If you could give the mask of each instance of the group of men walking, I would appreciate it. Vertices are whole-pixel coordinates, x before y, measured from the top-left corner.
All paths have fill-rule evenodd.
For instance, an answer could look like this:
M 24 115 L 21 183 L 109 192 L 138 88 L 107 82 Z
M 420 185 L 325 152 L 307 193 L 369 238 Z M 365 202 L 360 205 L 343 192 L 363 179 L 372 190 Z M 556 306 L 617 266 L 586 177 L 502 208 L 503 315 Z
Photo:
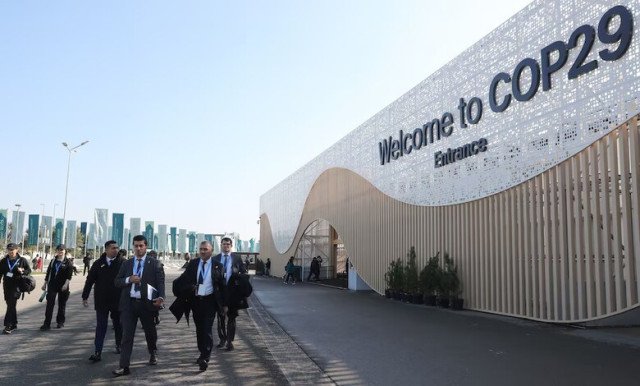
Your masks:
M 111 318 L 115 335 L 115 351 L 120 354 L 119 368 L 113 371 L 114 376 L 128 375 L 136 328 L 139 319 L 144 331 L 149 357 L 149 366 L 158 364 L 156 324 L 158 313 L 164 307 L 165 289 L 165 275 L 162 263 L 147 253 L 147 239 L 141 235 L 133 237 L 134 257 L 128 260 L 118 254 L 118 244 L 113 240 L 105 242 L 105 252 L 91 265 L 82 294 L 83 305 L 88 308 L 88 298 L 93 287 L 96 324 L 93 353 L 88 359 L 93 362 L 101 361 L 109 318 Z M 178 304 L 193 312 L 199 355 L 196 362 L 202 372 L 207 369 L 214 345 L 213 336 L 214 319 L 218 315 L 217 332 L 220 340 L 217 347 L 233 350 L 238 310 L 246 306 L 246 301 L 237 290 L 238 278 L 247 272 L 240 257 L 232 254 L 232 239 L 225 237 L 221 241 L 221 253 L 213 256 L 213 245 L 208 241 L 203 241 L 199 247 L 200 257 L 189 261 L 183 274 L 174 281 L 173 289 Z M 39 329 L 44 330 L 50 329 L 56 298 L 58 301 L 57 328 L 64 328 L 66 303 L 69 296 L 69 282 L 74 271 L 66 257 L 64 245 L 56 247 L 56 257 L 49 265 L 42 289 L 47 291 L 47 305 L 44 324 Z M 6 257 L 0 261 L 0 278 L 4 277 L 3 287 L 7 309 L 4 333 L 9 334 L 17 328 L 16 302 L 20 294 L 15 287 L 18 278 L 31 272 L 27 260 L 18 256 L 16 244 L 8 244 Z

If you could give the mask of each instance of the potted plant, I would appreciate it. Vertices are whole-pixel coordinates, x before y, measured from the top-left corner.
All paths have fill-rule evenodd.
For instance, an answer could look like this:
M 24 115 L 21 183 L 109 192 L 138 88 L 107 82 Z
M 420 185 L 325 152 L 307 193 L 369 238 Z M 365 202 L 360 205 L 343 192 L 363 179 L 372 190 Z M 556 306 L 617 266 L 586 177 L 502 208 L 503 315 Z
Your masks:
M 441 307 L 445 308 L 449 308 L 453 296 L 456 291 L 459 291 L 460 284 L 457 275 L 457 268 L 454 261 L 449 256 L 447 252 L 444 252 L 443 257 L 443 265 L 441 278 L 438 293 L 439 293 L 438 302 Z
M 458 275 L 457 266 L 453 260 L 454 259 L 448 259 L 448 261 L 445 261 L 445 266 L 449 274 L 449 282 L 450 304 L 452 309 L 457 310 L 463 310 L 464 299 L 459 297 L 462 291 L 461 282 Z
M 430 257 L 425 266 L 421 271 L 419 277 L 419 285 L 422 291 L 424 304 L 434 306 L 436 305 L 436 291 L 439 287 L 441 272 L 439 261 L 439 251 L 434 256 Z
M 404 265 L 401 259 L 391 261 L 385 275 L 385 280 L 389 291 L 385 290 L 385 295 L 396 300 L 402 300 L 403 283 L 404 269 Z
M 386 286 L 385 291 L 385 297 L 388 298 L 392 298 L 393 296 L 393 290 L 392 288 L 394 280 L 393 276 L 394 274 L 394 269 L 395 261 L 391 261 L 388 268 L 386 273 L 384 275 L 385 282 Z
M 416 259 L 415 247 L 411 246 L 409 251 L 407 255 L 408 260 L 405 266 L 404 273 L 404 290 L 408 301 L 415 304 L 422 304 L 422 293 L 419 292 L 420 288 L 419 287 L 418 272 L 417 268 Z
M 399 257 L 395 262 L 393 272 L 394 285 L 393 283 L 394 299 L 397 300 L 404 300 L 404 263 Z

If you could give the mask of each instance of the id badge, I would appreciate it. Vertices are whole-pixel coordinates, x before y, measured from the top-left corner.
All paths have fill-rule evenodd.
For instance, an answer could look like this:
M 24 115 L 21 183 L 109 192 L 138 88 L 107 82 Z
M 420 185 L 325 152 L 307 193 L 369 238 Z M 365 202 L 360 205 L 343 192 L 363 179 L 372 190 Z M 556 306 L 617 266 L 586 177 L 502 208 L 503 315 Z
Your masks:
M 15 275 L 11 272 L 7 272 L 9 273 L 6 273 L 6 277 L 9 277 L 10 278 L 14 276 Z
M 198 285 L 197 294 L 199 296 L 205 296 L 205 288 L 204 284 L 200 284 Z

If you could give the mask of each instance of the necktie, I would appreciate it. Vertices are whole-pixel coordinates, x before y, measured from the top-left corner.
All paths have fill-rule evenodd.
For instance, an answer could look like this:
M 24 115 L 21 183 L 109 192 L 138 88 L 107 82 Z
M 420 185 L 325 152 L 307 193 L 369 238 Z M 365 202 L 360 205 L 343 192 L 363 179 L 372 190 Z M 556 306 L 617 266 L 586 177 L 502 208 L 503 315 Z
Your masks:
M 201 261 L 200 268 L 200 273 L 198 276 L 198 284 L 203 284 L 204 277 L 205 271 L 205 264 L 202 262 Z
M 136 275 L 139 276 L 140 276 L 142 272 L 142 268 L 141 263 L 142 265 L 142 259 L 137 259 L 137 264 Z M 136 291 L 140 291 L 140 283 L 136 283 L 134 286 L 134 290 Z

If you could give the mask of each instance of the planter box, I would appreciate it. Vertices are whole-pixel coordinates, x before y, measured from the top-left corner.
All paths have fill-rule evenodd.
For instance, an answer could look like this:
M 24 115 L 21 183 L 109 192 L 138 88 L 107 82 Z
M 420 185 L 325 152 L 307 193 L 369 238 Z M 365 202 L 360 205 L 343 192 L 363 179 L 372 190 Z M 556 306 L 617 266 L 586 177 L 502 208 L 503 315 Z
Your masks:
M 460 298 L 453 298 L 451 301 L 451 308 L 454 310 L 462 310 L 463 308 L 464 303 L 464 299 Z
M 434 295 L 425 294 L 423 297 L 423 301 L 425 305 L 432 306 L 436 306 L 437 304 L 437 297 Z

